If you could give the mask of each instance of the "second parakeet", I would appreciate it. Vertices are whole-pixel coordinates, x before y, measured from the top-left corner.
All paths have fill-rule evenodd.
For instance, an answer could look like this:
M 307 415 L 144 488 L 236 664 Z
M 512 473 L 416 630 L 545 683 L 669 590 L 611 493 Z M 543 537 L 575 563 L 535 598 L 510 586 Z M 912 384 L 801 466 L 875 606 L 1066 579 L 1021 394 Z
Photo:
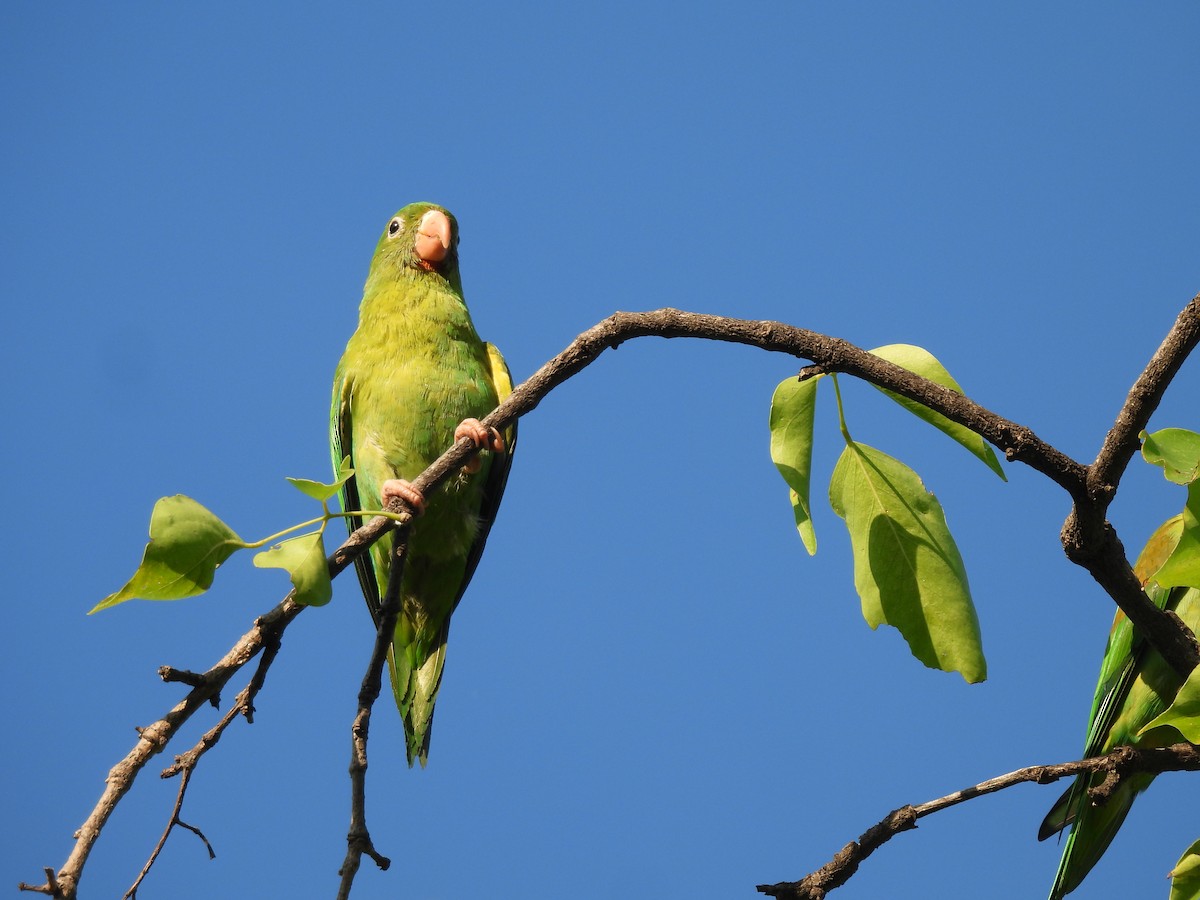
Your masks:
M 1137 634 L 1123 612 L 1118 611 L 1108 640 L 1089 721 L 1083 758 L 1105 754 L 1120 745 L 1151 747 L 1180 741 L 1179 733 L 1169 728 L 1156 728 L 1139 737 L 1138 733 L 1170 705 L 1182 684 L 1181 676 Z M 1102 806 L 1094 806 L 1087 795 L 1088 788 L 1098 786 L 1105 776 L 1080 776 L 1048 813 L 1038 834 L 1041 840 L 1070 827 L 1049 900 L 1058 900 L 1075 889 L 1102 856 L 1121 826 L 1137 794 L 1146 789 L 1154 778 L 1152 774 L 1137 774 L 1126 778 Z M 1182 524 L 1178 515 L 1156 530 L 1142 552 L 1134 568 L 1148 595 L 1160 608 L 1173 610 L 1192 631 L 1200 631 L 1200 590 L 1189 588 L 1164 589 L 1150 580 L 1176 545 Z
M 402 606 L 388 659 L 392 690 L 403 720 L 408 764 L 427 762 L 433 713 L 443 673 L 450 618 L 475 571 L 506 483 L 516 437 L 515 424 L 503 436 L 485 429 L 478 422 L 512 391 L 511 376 L 499 351 L 479 338 L 464 301 L 458 263 L 458 226 L 450 212 L 429 202 L 406 206 L 390 219 L 376 247 L 364 289 L 359 323 L 335 372 L 331 414 L 331 446 L 335 468 L 347 454 L 355 473 L 341 491 L 344 510 L 381 510 L 393 496 L 402 496 L 424 511 L 411 531 L 401 587 Z M 464 434 L 484 448 L 473 462 L 425 499 L 408 484 Z M 388 584 L 392 536 L 390 532 L 355 561 L 363 592 L 375 621 Z M 363 523 L 360 517 L 348 518 L 351 531 Z

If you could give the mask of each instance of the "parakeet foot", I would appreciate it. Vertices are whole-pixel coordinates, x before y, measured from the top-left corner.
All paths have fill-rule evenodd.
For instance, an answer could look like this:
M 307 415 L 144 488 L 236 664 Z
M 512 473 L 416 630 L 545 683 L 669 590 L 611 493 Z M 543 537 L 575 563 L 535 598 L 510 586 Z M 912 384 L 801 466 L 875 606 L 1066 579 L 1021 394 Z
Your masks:
M 505 443 L 498 430 L 493 427 L 486 427 L 476 418 L 466 418 L 458 425 L 454 433 L 454 438 L 456 442 L 464 437 L 469 438 L 479 449 L 490 449 L 496 452 L 502 452 L 505 448 Z M 463 468 L 469 475 L 478 472 L 482 464 L 479 457 L 475 455 Z
M 480 449 L 490 449 L 497 452 L 502 452 L 505 448 L 504 440 L 496 428 L 484 426 L 477 418 L 466 418 L 456 428 L 454 435 L 455 441 L 468 436 Z
M 381 489 L 381 497 L 383 505 L 386 509 L 392 499 L 399 498 L 408 503 L 417 515 L 421 515 L 425 512 L 426 501 L 422 493 L 413 487 L 409 481 L 402 479 L 389 479 L 383 482 Z

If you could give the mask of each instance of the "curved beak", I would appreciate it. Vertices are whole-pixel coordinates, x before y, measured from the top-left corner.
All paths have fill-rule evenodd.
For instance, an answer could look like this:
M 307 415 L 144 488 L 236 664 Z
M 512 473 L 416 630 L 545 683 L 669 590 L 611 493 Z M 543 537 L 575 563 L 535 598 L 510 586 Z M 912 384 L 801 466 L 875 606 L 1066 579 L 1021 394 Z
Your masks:
M 425 213 L 418 224 L 414 248 L 417 257 L 425 263 L 434 264 L 441 262 L 448 254 L 451 244 L 451 224 L 446 214 L 440 210 L 432 209 Z

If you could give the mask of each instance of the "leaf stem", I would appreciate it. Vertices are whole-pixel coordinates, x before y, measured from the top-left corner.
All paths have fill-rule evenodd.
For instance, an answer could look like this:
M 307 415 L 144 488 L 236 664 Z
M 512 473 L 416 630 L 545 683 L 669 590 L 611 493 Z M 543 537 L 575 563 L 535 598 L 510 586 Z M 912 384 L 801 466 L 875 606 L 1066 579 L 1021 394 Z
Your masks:
M 854 443 L 854 442 L 848 430 L 844 412 L 844 407 L 838 379 L 836 371 L 829 374 L 834 386 L 836 400 L 839 420 L 839 427 L 848 446 Z
M 391 512 L 387 510 L 364 510 L 345 512 L 331 512 L 326 508 L 325 514 L 294 525 L 255 542 L 240 542 L 239 546 L 243 549 L 257 549 L 272 543 L 293 532 L 320 523 L 319 531 L 323 532 L 326 523 L 333 518 L 360 517 L 365 520 L 377 516 L 383 516 L 395 522 L 405 521 L 408 517 L 404 515 Z
M 357 517 L 361 517 L 365 521 L 374 517 L 381 516 L 395 522 L 402 523 L 411 520 L 411 514 L 405 513 L 398 513 L 387 510 L 358 510 L 360 511 L 338 512 L 329 513 L 330 518 L 336 517 L 340 518 Z
M 241 547 L 245 549 L 257 549 L 275 541 L 292 532 L 320 523 L 323 531 L 324 525 L 328 520 L 329 516 L 323 515 L 305 521 L 287 528 L 255 542 L 241 542 Z

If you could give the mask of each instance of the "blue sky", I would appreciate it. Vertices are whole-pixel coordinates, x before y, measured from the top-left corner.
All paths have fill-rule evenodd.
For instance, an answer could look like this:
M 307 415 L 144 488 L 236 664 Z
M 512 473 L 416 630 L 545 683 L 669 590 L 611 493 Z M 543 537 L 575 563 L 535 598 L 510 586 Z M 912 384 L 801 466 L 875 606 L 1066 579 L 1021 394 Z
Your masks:
M 1200 13 L 1193 4 L 608 4 L 591 8 L 517 3 L 438 7 L 386 4 L 153 6 L 10 3 L 0 13 L 2 239 L 10 559 L 0 775 L 11 827 L 0 853 L 9 886 L 61 864 L 109 769 L 181 692 L 154 677 L 160 664 L 204 670 L 283 594 L 287 578 L 234 558 L 205 598 L 83 613 L 132 574 L 157 497 L 188 493 L 254 539 L 312 514 L 283 476 L 326 477 L 328 394 L 333 368 L 354 326 L 370 251 L 392 212 L 414 199 L 441 202 L 459 217 L 464 288 L 480 333 L 503 349 L 518 380 L 614 309 L 678 308 L 789 322 L 871 347 L 903 341 L 928 347 L 976 400 L 1089 462 L 1135 376 L 1199 283 Z M 991 673 L 982 686 L 923 668 L 892 629 L 868 630 L 858 608 L 846 535 L 822 495 L 839 446 L 831 396 L 818 408 L 817 558 L 804 554 L 766 447 L 770 392 L 800 363 L 742 347 L 648 339 L 625 345 L 562 387 L 526 419 L 506 501 L 474 583 L 455 617 L 428 769 L 406 769 L 398 716 L 382 701 L 372 726 L 368 824 L 392 871 L 363 867 L 355 897 L 543 897 L 755 897 L 754 884 L 802 877 L 894 807 L 939 796 L 1007 770 L 1077 756 L 1113 605 L 1059 549 L 1066 495 L 1020 465 L 1004 484 L 960 449 L 863 386 L 843 383 L 852 433 L 912 465 L 943 503 L 969 569 Z M 183 815 L 214 842 L 215 861 L 186 833 L 171 839 L 143 896 L 332 896 L 348 821 L 349 725 L 373 634 L 354 579 L 341 579 L 331 606 L 305 612 L 288 633 L 251 725 L 236 724 L 198 768 Z M 836 897 L 1041 897 L 1049 889 L 1059 850 L 1033 838 L 1059 787 L 1025 786 L 930 818 L 880 851 Z M 1199 779 L 1164 775 L 1143 799 L 1079 897 L 1166 896 L 1165 873 L 1198 832 Z M 155 777 L 171 753 L 145 772 L 106 830 L 84 875 L 88 896 L 119 896 L 134 878 L 168 816 L 176 785 Z M 1131 551 L 1183 501 L 1150 467 L 1135 462 L 1111 515 Z M 1195 428 L 1200 369 L 1191 361 L 1152 423 Z M 172 751 L 186 750 L 215 717 L 200 713 Z

